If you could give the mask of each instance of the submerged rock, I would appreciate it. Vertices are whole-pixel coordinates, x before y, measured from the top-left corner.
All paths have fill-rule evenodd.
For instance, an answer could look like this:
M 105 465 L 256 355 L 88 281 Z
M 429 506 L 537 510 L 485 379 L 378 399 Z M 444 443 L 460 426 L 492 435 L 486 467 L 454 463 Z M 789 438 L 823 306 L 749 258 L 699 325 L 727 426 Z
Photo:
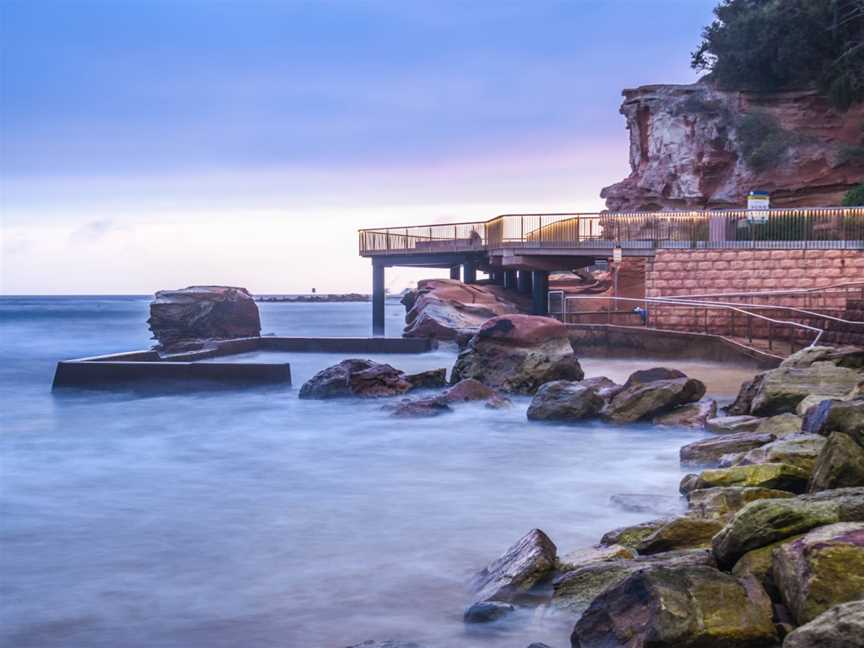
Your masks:
M 472 604 L 466 611 L 463 618 L 465 623 L 488 623 L 496 621 L 512 613 L 516 609 L 512 604 L 495 601 L 483 601 Z
M 438 416 L 447 413 L 452 412 L 452 409 L 443 398 L 438 397 L 413 400 L 407 400 L 398 404 L 392 408 L 391 416 L 402 418 L 426 418 Z
M 557 548 L 544 532 L 538 529 L 533 529 L 513 545 L 499 558 L 486 567 L 473 581 L 473 588 L 480 601 L 498 601 L 509 602 L 518 598 L 554 569 L 557 561 Z
M 864 523 L 839 523 L 814 529 L 796 540 L 781 545 L 773 552 L 773 576 L 784 603 L 791 612 L 797 624 L 807 623 L 835 605 L 864 597 Z
M 543 384 L 557 380 L 580 381 L 584 375 L 570 343 L 567 328 L 555 319 L 522 315 L 511 315 L 493 318 L 485 322 L 458 357 L 452 372 L 451 381 L 454 385 L 462 380 L 472 378 L 494 389 L 510 393 L 533 394 Z
M 158 291 L 150 305 L 150 316 L 147 322 L 161 349 L 168 351 L 181 344 L 190 349 L 190 343 L 202 343 L 207 341 L 259 336 L 261 328 L 258 308 L 251 294 L 244 288 L 221 286 L 192 286 L 183 289 Z
M 861 648 L 864 635 L 864 600 L 860 600 L 837 605 L 830 608 L 808 623 L 799 627 L 786 636 L 782 648 Z
M 531 420 L 562 421 L 576 421 L 595 417 L 605 405 L 604 399 L 592 388 L 577 382 L 560 380 L 546 383 L 542 385 L 534 396 L 527 411 L 527 418 Z
M 602 648 L 616 646 L 727 648 L 749 648 L 771 644 L 777 639 L 772 617 L 771 601 L 756 581 L 742 581 L 708 566 L 687 567 L 638 570 L 621 582 L 607 589 L 595 599 L 574 627 L 570 643 L 577 648 Z

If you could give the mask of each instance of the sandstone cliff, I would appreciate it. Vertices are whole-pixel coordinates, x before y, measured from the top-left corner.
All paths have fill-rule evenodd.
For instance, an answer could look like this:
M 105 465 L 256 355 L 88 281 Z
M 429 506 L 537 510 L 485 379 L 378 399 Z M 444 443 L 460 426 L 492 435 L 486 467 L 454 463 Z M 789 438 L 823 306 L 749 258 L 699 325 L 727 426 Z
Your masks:
M 691 85 L 650 85 L 624 91 L 625 100 L 620 108 L 629 128 L 631 176 L 601 191 L 610 210 L 636 210 L 744 207 L 748 192 L 755 189 L 770 191 L 773 206 L 822 206 L 839 204 L 844 192 L 864 181 L 864 103 L 840 114 L 813 90 L 763 94 L 720 91 L 705 82 Z

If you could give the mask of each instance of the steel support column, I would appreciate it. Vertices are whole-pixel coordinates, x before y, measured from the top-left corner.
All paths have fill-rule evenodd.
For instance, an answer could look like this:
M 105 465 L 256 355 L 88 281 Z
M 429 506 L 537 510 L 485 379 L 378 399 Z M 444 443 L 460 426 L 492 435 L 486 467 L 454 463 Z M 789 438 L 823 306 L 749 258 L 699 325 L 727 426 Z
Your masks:
M 476 283 L 476 262 L 472 259 L 466 259 L 463 264 L 463 282 L 466 284 L 472 284 Z
M 548 297 L 549 275 L 549 271 L 533 271 L 532 275 L 533 311 L 533 315 L 548 315 Z
M 515 290 L 517 286 L 517 271 L 513 270 L 507 270 L 503 272 L 503 285 L 505 289 L 511 290 Z
M 373 280 L 372 303 L 372 328 L 374 336 L 385 336 L 385 266 L 377 263 L 373 262 Z

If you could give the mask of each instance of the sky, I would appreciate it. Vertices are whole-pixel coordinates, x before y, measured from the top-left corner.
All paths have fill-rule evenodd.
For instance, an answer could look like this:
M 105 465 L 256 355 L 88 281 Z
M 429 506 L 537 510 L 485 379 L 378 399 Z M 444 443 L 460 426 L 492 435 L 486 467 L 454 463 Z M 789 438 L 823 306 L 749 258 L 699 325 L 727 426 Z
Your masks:
M 600 189 L 629 174 L 626 125 L 619 111 L 622 89 L 648 83 L 691 83 L 697 78 L 688 61 L 717 0 L 473 0 L 353 0 L 312 2 L 287 0 L 0 0 L 0 292 L 7 294 L 139 294 L 196 284 L 240 285 L 258 293 L 371 291 L 371 264 L 357 255 L 358 228 L 488 219 L 500 213 L 601 210 Z M 388 269 L 387 286 L 395 292 L 434 270 Z

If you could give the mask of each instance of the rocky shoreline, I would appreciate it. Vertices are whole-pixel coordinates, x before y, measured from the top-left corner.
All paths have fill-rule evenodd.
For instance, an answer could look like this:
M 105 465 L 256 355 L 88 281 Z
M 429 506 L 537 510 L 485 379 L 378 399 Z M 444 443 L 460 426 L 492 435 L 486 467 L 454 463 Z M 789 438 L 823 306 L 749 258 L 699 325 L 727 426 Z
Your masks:
M 359 302 L 367 302 L 371 301 L 371 295 L 355 293 L 335 294 L 319 294 L 280 295 L 257 295 L 253 298 L 256 302 L 267 303 L 336 303 Z

